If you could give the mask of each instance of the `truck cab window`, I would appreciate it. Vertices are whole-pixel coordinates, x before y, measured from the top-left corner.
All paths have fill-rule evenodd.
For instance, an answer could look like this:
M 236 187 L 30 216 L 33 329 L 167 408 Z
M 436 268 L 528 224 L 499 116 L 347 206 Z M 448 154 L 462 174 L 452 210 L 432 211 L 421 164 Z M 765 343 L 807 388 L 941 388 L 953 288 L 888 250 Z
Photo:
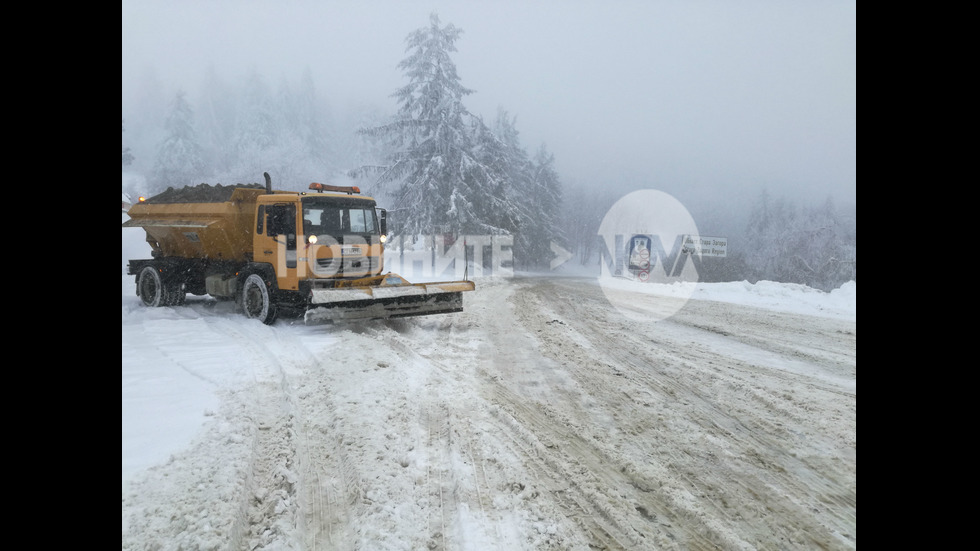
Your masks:
M 311 223 L 311 233 L 320 236 L 331 236 L 337 238 L 347 234 L 363 235 L 367 234 L 372 235 L 378 232 L 377 215 L 373 206 L 369 208 L 364 208 L 358 204 L 343 204 L 347 201 L 326 200 L 315 197 L 303 199 L 302 215 L 303 220 Z
M 268 217 L 267 221 L 268 233 L 269 237 L 274 237 L 284 234 L 286 237 L 286 242 L 287 248 L 292 249 L 296 248 L 296 210 L 294 205 L 270 205 L 267 209 Z
M 321 214 L 321 225 L 324 233 L 330 234 L 334 235 L 342 231 L 342 227 L 340 210 L 335 208 L 325 208 Z
M 366 233 L 370 232 L 372 228 L 372 224 L 369 223 L 369 219 L 366 215 L 367 211 L 360 209 L 350 209 L 350 233 Z

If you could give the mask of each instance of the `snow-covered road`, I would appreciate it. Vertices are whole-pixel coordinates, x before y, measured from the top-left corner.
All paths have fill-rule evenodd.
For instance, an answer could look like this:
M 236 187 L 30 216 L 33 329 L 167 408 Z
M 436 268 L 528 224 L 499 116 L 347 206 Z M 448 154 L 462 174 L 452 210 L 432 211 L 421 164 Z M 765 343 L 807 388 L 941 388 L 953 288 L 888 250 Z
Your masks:
M 477 291 L 466 294 L 464 313 L 353 325 L 309 327 L 284 321 L 269 327 L 235 314 L 233 305 L 189 295 L 186 307 L 147 309 L 133 296 L 123 295 L 123 549 L 483 550 L 544 549 L 856 549 L 856 318 L 784 312 L 709 300 L 689 300 L 674 317 L 654 323 L 640 323 L 613 308 L 594 278 L 517 278 L 477 280 Z M 154 443 L 139 416 L 161 416 L 157 430 L 168 431 L 168 422 L 189 428 L 187 442 L 152 465 L 126 464 Z M 181 389 L 171 409 L 154 410 L 145 396 L 176 382 Z M 638 293 L 629 305 L 637 311 L 656 311 L 670 297 Z M 211 404 L 204 412 L 180 406 L 184 402 Z M 164 366 L 167 375 L 152 374 L 150 366 Z

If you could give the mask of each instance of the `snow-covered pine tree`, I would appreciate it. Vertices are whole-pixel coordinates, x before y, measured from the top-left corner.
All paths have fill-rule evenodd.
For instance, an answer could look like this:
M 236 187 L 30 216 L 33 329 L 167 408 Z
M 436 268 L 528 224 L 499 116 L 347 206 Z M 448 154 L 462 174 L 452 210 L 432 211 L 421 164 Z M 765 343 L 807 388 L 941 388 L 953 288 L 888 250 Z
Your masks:
M 829 291 L 856 277 L 855 270 L 856 235 L 852 235 L 839 214 L 833 199 L 828 196 L 820 207 L 805 209 L 801 219 L 803 223 L 793 236 L 793 245 L 789 251 L 790 255 L 789 265 L 794 271 L 792 275 L 796 280 L 814 288 Z
M 276 143 L 272 150 L 276 152 L 269 168 L 279 173 L 279 177 L 286 188 L 302 190 L 311 182 L 320 181 L 329 176 L 331 171 L 328 167 L 331 159 L 324 131 L 324 120 L 311 73 L 307 67 L 303 74 L 298 87 L 294 90 L 285 79 L 281 82 L 275 104 L 275 118 L 277 122 L 278 134 Z
M 558 219 L 561 200 L 560 185 L 551 155 L 543 149 L 536 161 L 531 160 L 521 146 L 513 120 L 501 109 L 492 131 L 480 118 L 468 112 L 461 100 L 473 91 L 462 86 L 454 64 L 449 57 L 462 31 L 451 25 L 441 26 L 438 16 L 432 13 L 429 25 L 409 34 L 406 40 L 410 55 L 398 64 L 410 81 L 394 94 L 400 105 L 397 115 L 390 120 L 360 132 L 382 144 L 383 165 L 363 167 L 351 172 L 354 177 L 377 174 L 376 187 L 379 193 L 391 195 L 389 226 L 395 234 L 410 236 L 444 233 L 480 235 L 514 235 L 515 259 L 520 258 L 526 267 L 548 266 L 551 258 L 550 243 L 561 235 Z
M 235 130 L 232 138 L 234 161 L 225 177 L 233 182 L 254 182 L 266 171 L 272 175 L 274 184 L 279 188 L 284 183 L 281 172 L 278 168 L 280 161 L 277 147 L 280 142 L 280 122 L 275 105 L 275 100 L 269 86 L 263 77 L 253 70 L 247 76 L 240 93 L 237 97 Z
M 561 224 L 562 192 L 560 179 L 554 167 L 554 158 L 543 143 L 531 160 L 521 145 L 515 119 L 500 107 L 494 126 L 494 134 L 488 134 L 497 141 L 489 139 L 477 142 L 484 144 L 482 151 L 486 159 L 485 163 L 506 177 L 500 179 L 502 184 L 494 190 L 495 206 L 493 213 L 500 226 L 509 229 L 514 235 L 514 254 L 515 266 L 525 269 L 547 269 L 553 256 L 551 249 L 552 242 L 565 246 Z
M 788 283 L 798 283 L 828 291 L 856 277 L 856 232 L 837 211 L 832 199 L 828 198 L 821 207 L 799 209 L 784 198 L 772 199 L 764 189 L 753 207 L 746 233 L 746 262 L 751 272 L 753 281 L 766 280 Z
M 151 191 L 162 191 L 169 187 L 181 188 L 186 185 L 190 185 L 205 176 L 205 167 L 202 155 L 202 150 L 197 140 L 194 128 L 193 113 L 185 98 L 184 91 L 178 91 L 171 105 L 170 112 L 165 123 L 166 135 L 159 148 L 151 180 Z
M 492 234 L 518 234 L 530 213 L 528 202 L 524 196 L 529 182 L 530 170 L 530 163 L 525 152 L 520 148 L 519 139 L 505 110 L 499 109 L 493 132 L 486 126 L 481 119 L 475 118 L 471 129 L 473 137 L 473 154 L 490 176 L 488 184 L 482 191 L 485 198 L 479 205 L 480 216 Z
M 606 214 L 619 198 L 616 194 L 600 186 L 573 182 L 567 194 L 563 192 L 562 221 L 562 234 L 567 240 L 568 245 L 561 245 L 577 255 L 581 266 L 593 264 L 597 261 L 599 229 Z
M 206 70 L 200 96 L 197 104 L 196 117 L 200 140 L 210 172 L 216 175 L 222 175 L 230 168 L 237 157 L 237 153 L 231 143 L 236 122 L 235 117 L 234 90 L 220 78 L 214 66 L 210 65 Z
M 127 122 L 127 135 L 134 157 L 131 169 L 136 172 L 145 174 L 149 185 L 159 148 L 166 135 L 165 126 L 166 120 L 171 108 L 172 97 L 165 84 L 157 77 L 152 69 L 148 69 L 139 79 L 137 93 L 132 103 L 123 104 L 123 116 Z M 141 191 L 145 193 L 152 190 L 148 187 Z
M 296 128 L 294 130 L 301 138 L 305 150 L 310 160 L 317 164 L 331 161 L 334 156 L 329 150 L 330 146 L 325 134 L 324 128 L 328 126 L 327 115 L 323 110 L 322 105 L 326 105 L 318 99 L 311 69 L 307 66 L 303 72 L 295 99 L 294 111 Z
M 752 281 L 765 280 L 790 282 L 785 278 L 786 262 L 787 237 L 795 223 L 796 213 L 795 206 L 789 203 L 783 198 L 773 199 L 767 190 L 763 189 L 752 208 L 746 230 L 746 261 L 753 274 Z
M 526 251 L 515 250 L 515 256 L 520 252 L 526 255 L 529 267 L 540 269 L 548 269 L 553 255 L 551 248 L 552 242 L 564 248 L 568 246 L 563 234 L 561 217 L 562 205 L 562 187 L 557 171 L 554 166 L 554 158 L 545 145 L 541 143 L 531 164 L 531 175 L 528 193 L 533 212 L 527 225 L 534 237 L 529 243 Z
M 123 145 L 122 148 L 122 166 L 127 166 L 132 164 L 134 157 L 131 152 L 130 147 Z M 125 121 L 123 118 L 122 123 L 122 132 L 125 132 Z
M 237 116 L 234 140 L 240 155 L 249 152 L 263 151 L 271 148 L 276 144 L 279 132 L 274 101 L 269 87 L 262 76 L 253 70 L 246 79 Z
M 533 185 L 533 164 L 521 145 L 514 119 L 502 107 L 498 109 L 492 133 L 485 129 L 477 135 L 478 154 L 485 164 L 500 176 L 492 189 L 493 201 L 486 215 L 494 224 L 513 236 L 514 266 L 520 268 L 527 268 L 531 255 L 532 242 L 542 237 L 535 234 L 534 221 L 536 207 L 531 192 Z
M 462 31 L 451 24 L 442 27 L 438 16 L 433 12 L 428 25 L 411 32 L 406 39 L 408 56 L 398 64 L 410 81 L 393 95 L 400 105 L 397 115 L 389 122 L 361 132 L 384 143 L 385 165 L 371 168 L 379 173 L 376 185 L 385 193 L 387 186 L 398 186 L 391 194 L 394 202 L 389 225 L 393 232 L 402 235 L 415 235 L 435 233 L 486 233 L 494 228 L 480 217 L 490 199 L 489 189 L 498 176 L 473 155 L 472 118 L 461 101 L 473 91 L 462 86 L 455 65 L 450 56 Z M 361 168 L 354 175 L 364 175 L 367 169 Z

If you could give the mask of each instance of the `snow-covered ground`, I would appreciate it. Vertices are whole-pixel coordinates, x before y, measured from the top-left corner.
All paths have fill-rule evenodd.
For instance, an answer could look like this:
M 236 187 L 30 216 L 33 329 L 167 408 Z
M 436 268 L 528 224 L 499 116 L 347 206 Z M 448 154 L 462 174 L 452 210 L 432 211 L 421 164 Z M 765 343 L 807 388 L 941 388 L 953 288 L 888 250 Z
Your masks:
M 150 257 L 140 229 L 122 229 L 122 549 L 449 549 L 856 549 L 856 285 L 852 282 L 830 293 L 773 282 L 695 284 L 694 291 L 676 286 L 604 281 L 605 290 L 626 293 L 639 311 L 675 296 L 691 297 L 676 316 L 656 323 L 637 324 L 610 307 L 594 278 L 480 278 L 464 299 L 464 313 L 342 326 L 307 327 L 284 319 L 271 327 L 243 318 L 230 303 L 189 295 L 184 307 L 145 308 L 135 295 L 133 277 L 125 274 L 127 259 Z

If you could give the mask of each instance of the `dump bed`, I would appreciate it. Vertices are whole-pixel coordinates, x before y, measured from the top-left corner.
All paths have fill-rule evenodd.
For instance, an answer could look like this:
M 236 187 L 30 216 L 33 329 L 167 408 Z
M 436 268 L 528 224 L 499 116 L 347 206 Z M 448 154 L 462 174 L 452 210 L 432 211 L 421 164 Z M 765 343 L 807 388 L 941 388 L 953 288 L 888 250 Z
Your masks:
M 200 258 L 240 261 L 251 259 L 252 229 L 255 225 L 255 210 L 256 196 L 267 192 L 259 188 L 229 186 L 223 189 L 205 194 L 185 194 L 181 197 L 167 192 L 131 207 L 128 213 L 130 218 L 122 227 L 140 227 L 145 229 L 148 241 L 159 255 L 165 257 Z M 198 198 L 200 202 L 177 202 Z

